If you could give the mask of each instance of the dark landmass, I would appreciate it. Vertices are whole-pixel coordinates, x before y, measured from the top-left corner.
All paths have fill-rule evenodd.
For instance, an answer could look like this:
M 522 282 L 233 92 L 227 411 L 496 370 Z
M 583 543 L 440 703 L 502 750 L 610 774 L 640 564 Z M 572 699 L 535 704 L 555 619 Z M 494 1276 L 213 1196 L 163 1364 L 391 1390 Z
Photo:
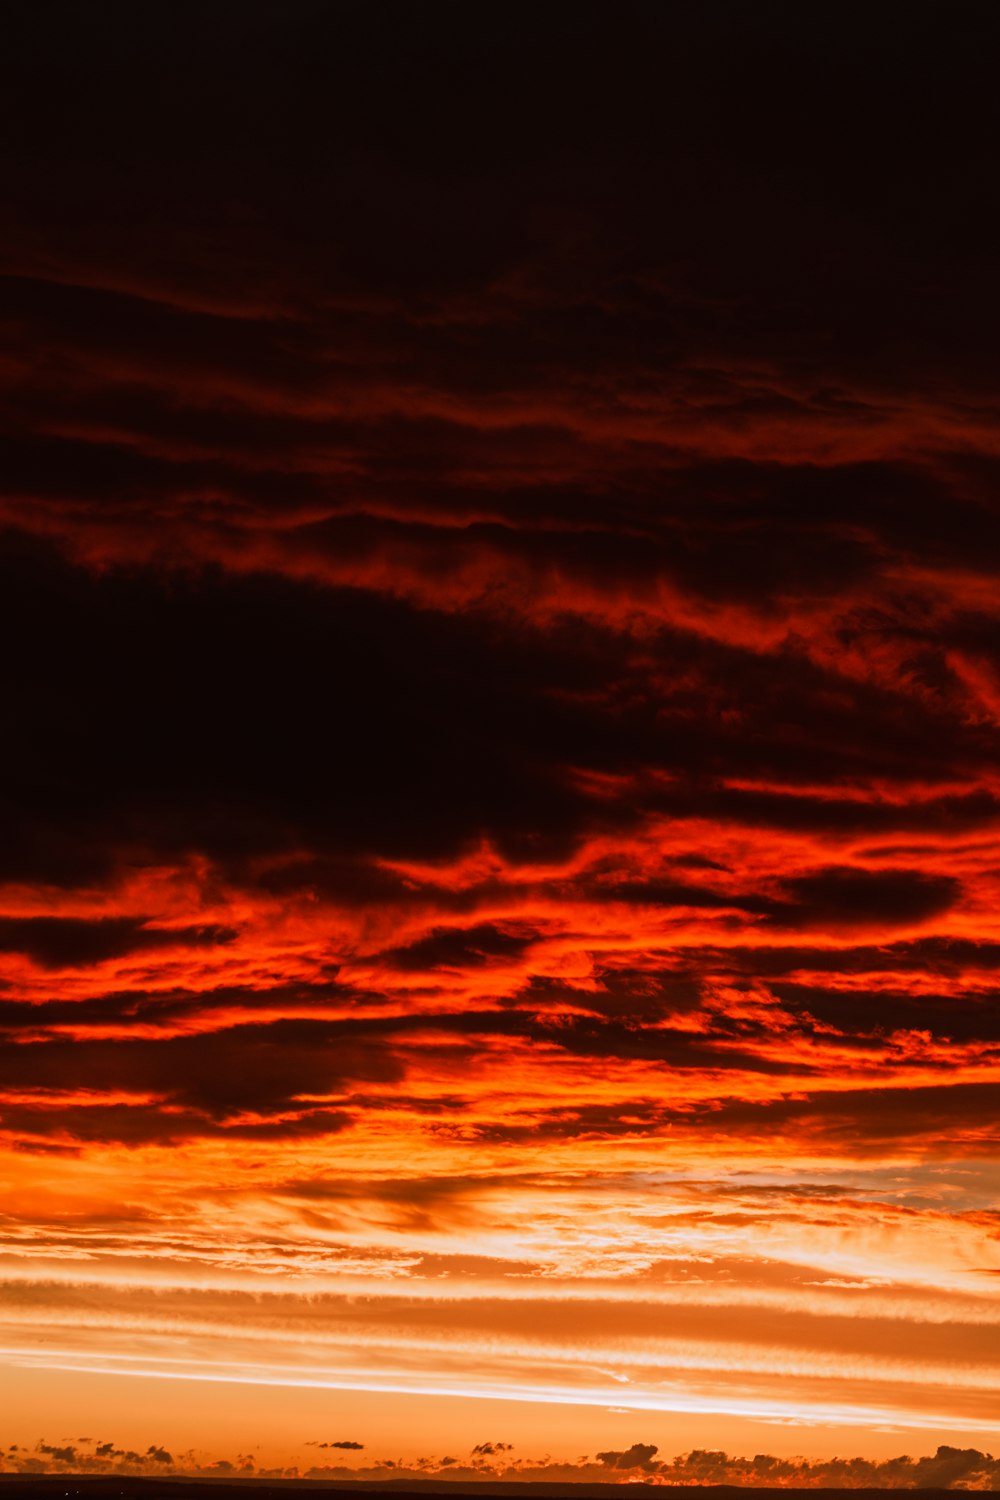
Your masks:
M 638 1491 L 654 1492 L 657 1500 L 693 1500 L 692 1491 L 721 1500 L 749 1492 L 756 1496 L 781 1496 L 783 1500 L 821 1500 L 825 1497 L 850 1495 L 853 1500 L 872 1500 L 903 1491 L 883 1489 L 766 1488 L 723 1485 L 671 1486 L 648 1483 L 574 1483 L 485 1481 L 479 1482 L 403 1481 L 353 1484 L 342 1481 L 293 1479 L 281 1480 L 223 1477 L 217 1479 L 139 1478 L 132 1477 L 0 1474 L 0 1487 L 5 1500 L 44 1500 L 67 1496 L 72 1500 L 173 1500 L 218 1500 L 220 1488 L 242 1488 L 258 1500 L 277 1500 L 298 1489 L 317 1494 L 336 1491 L 339 1500 L 368 1500 L 412 1491 L 424 1500 L 453 1500 L 460 1495 L 481 1496 L 570 1497 L 574 1500 L 636 1500 Z M 922 1500 L 942 1500 L 955 1492 L 942 1489 L 921 1489 Z

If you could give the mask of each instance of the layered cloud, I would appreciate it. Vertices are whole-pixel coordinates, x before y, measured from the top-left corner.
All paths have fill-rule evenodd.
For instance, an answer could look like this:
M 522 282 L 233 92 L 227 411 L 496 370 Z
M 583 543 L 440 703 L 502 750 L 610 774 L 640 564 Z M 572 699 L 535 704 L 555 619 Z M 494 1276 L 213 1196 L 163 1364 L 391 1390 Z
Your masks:
M 910 46 L 956 94 L 947 152 L 898 75 L 895 27 L 866 13 L 867 63 L 839 25 L 820 39 L 790 8 L 780 45 L 740 7 L 629 7 L 613 27 L 591 12 L 568 37 L 552 13 L 477 30 L 458 10 L 374 29 L 358 8 L 300 4 L 198 15 L 198 46 L 180 46 L 176 21 L 68 17 L 46 49 L 49 88 L 24 97 L 2 258 L 6 452 L 0 500 L 0 619 L 6 645 L 0 867 L 0 1061 L 6 1357 L 18 1368 L 95 1369 L 281 1384 L 303 1362 L 317 1385 L 453 1394 L 470 1380 L 482 1396 L 611 1406 L 627 1390 L 641 1413 L 685 1410 L 977 1436 L 996 1397 L 998 1063 L 1000 661 L 995 229 L 983 197 L 997 102 L 981 65 L 996 18 L 971 5 L 946 34 L 909 15 Z M 768 1469 L 705 1450 L 696 1472 L 749 1483 L 937 1483 L 948 1468 Z M 180 1447 L 170 1434 L 115 1461 L 151 1473 Z M 687 1481 L 693 1465 L 615 1461 L 611 1442 L 594 1463 Z M 994 1472 L 977 1452 L 951 1476 L 969 1485 Z M 12 26 L 12 56 L 40 44 L 26 16 Z M 185 99 L 167 131 L 148 98 Z M 65 1467 L 56 1443 L 24 1461 Z

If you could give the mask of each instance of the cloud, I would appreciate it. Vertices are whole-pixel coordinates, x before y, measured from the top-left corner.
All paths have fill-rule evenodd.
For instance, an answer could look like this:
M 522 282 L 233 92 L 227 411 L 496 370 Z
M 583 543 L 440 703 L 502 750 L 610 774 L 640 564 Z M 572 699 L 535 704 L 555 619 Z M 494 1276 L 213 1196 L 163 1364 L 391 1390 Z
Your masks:
M 3 1112 L 8 1127 L 49 1132 L 56 1123 L 78 1139 L 113 1139 L 134 1143 L 235 1129 L 240 1135 L 267 1137 L 269 1133 L 335 1133 L 347 1123 L 348 1115 L 325 1099 L 340 1099 L 349 1080 L 388 1084 L 402 1078 L 402 1065 L 375 1040 L 342 1035 L 335 1025 L 302 1017 L 166 1039 L 72 1040 L 9 1043 L 0 1050 L 0 1079 L 19 1096 Z M 81 1076 L 87 1078 L 85 1091 L 78 1089 Z
M 175 1458 L 165 1447 L 152 1443 L 142 1452 L 118 1446 L 112 1441 L 102 1441 L 94 1444 L 92 1453 L 84 1450 L 91 1444 L 91 1439 L 81 1438 L 77 1443 L 60 1446 L 38 1441 L 30 1452 L 22 1447 L 8 1450 L 19 1455 L 14 1461 L 15 1473 L 65 1473 L 91 1474 L 116 1473 L 133 1475 L 161 1473 L 168 1469 L 175 1473 Z
M 907 1455 L 878 1461 L 862 1457 L 810 1460 L 758 1454 L 751 1458 L 731 1456 L 722 1450 L 693 1450 L 671 1459 L 658 1458 L 657 1445 L 638 1442 L 625 1449 L 597 1453 L 595 1462 L 585 1458 L 575 1463 L 555 1463 L 548 1459 L 506 1460 L 509 1444 L 480 1444 L 472 1451 L 480 1466 L 469 1469 L 452 1456 L 426 1458 L 413 1465 L 386 1460 L 364 1468 L 318 1466 L 307 1469 L 261 1467 L 253 1457 L 201 1459 L 191 1452 L 176 1459 L 155 1444 L 142 1453 L 118 1448 L 109 1443 L 98 1445 L 93 1458 L 73 1448 L 38 1443 L 30 1456 L 19 1453 L 13 1468 L 18 1473 L 157 1475 L 168 1469 L 178 1478 L 252 1474 L 258 1478 L 348 1479 L 355 1483 L 376 1483 L 388 1480 L 425 1480 L 447 1473 L 451 1479 L 481 1482 L 487 1477 L 513 1483 L 607 1483 L 609 1474 L 676 1486 L 726 1485 L 750 1488 L 861 1489 L 995 1489 L 1000 1461 L 977 1449 L 939 1445 L 935 1453 L 915 1460 Z M 351 1443 L 320 1443 L 317 1447 L 361 1447 Z M 487 1457 L 497 1460 L 490 1466 L 483 1462 Z
M 17 145 L 0 214 L 6 436 L 0 502 L 0 621 L 6 652 L 0 862 L 0 1140 L 14 1188 L 3 1254 L 46 1275 L 62 1249 L 108 1277 L 357 1277 L 384 1311 L 390 1282 L 617 1287 L 682 1276 L 709 1344 L 716 1273 L 756 1297 L 759 1278 L 918 1297 L 909 1339 L 923 1348 L 926 1287 L 974 1297 L 995 1250 L 981 1163 L 996 1148 L 1000 688 L 996 224 L 989 193 L 997 123 L 994 18 L 977 5 L 943 28 L 932 6 L 899 20 L 879 6 L 835 25 L 736 6 L 585 8 L 575 20 L 451 6 L 381 24 L 362 6 L 226 4 L 199 16 L 197 48 L 166 7 L 124 8 L 107 25 L 22 6 L 4 36 Z M 812 1476 L 699 1449 L 678 1467 L 645 1443 L 603 1449 L 588 1474 Z M 825 1390 L 858 1373 L 824 1324 Z M 94 1454 L 157 1472 L 177 1444 Z M 988 1473 L 956 1451 L 900 1474 Z M 745 1177 L 786 1172 L 776 1198 L 748 1197 Z M 844 1190 L 805 1193 L 819 1162 Z M 958 1367 L 977 1338 L 957 1316 Z M 60 1463 L 61 1439 L 29 1462 Z
M 39 1443 L 37 1451 L 53 1459 L 58 1463 L 65 1464 L 73 1464 L 77 1457 L 77 1449 L 71 1445 L 61 1447 Z
M 597 1461 L 606 1468 L 614 1470 L 639 1470 L 645 1473 L 654 1473 L 661 1466 L 654 1461 L 658 1449 L 656 1444 L 633 1443 L 628 1450 L 601 1452 L 597 1454 Z
M 110 917 L 89 921 L 83 919 L 35 916 L 31 917 L 0 917 L 0 952 L 21 953 L 45 969 L 55 969 L 100 963 L 106 960 L 150 949 L 175 947 L 199 947 L 232 941 L 236 935 L 232 930 L 220 928 L 159 929 L 147 927 L 138 918 Z
M 955 903 L 962 889 L 955 878 L 914 870 L 871 871 L 834 868 L 812 872 L 786 882 L 785 889 L 800 902 L 802 917 L 811 925 L 818 922 L 855 927 L 872 926 L 882 928 L 899 923 L 920 922 L 937 915 Z
M 505 932 L 490 924 L 480 924 L 471 928 L 441 929 L 430 934 L 405 948 L 387 951 L 381 957 L 399 968 L 420 972 L 453 966 L 461 968 L 478 967 L 492 961 L 519 957 L 530 943 L 531 937 Z

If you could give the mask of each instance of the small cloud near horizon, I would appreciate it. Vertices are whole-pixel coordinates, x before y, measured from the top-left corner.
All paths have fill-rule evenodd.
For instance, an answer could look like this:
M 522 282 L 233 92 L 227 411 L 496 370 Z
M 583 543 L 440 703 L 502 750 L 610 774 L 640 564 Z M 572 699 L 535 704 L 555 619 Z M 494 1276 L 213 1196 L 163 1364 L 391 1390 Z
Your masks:
M 351 1440 L 321 1441 L 311 1440 L 306 1442 L 305 1446 L 311 1446 L 323 1449 L 355 1450 L 360 1451 L 364 1449 L 365 1445 L 359 1442 Z
M 934 1453 L 914 1460 L 909 1454 L 879 1461 L 859 1457 L 815 1459 L 756 1454 L 752 1458 L 733 1456 L 722 1450 L 696 1449 L 668 1460 L 660 1458 L 657 1444 L 636 1442 L 624 1449 L 600 1451 L 593 1460 L 584 1457 L 572 1462 L 554 1462 L 549 1458 L 509 1459 L 513 1444 L 486 1441 L 471 1448 L 469 1464 L 450 1454 L 407 1462 L 388 1460 L 352 1467 L 341 1465 L 259 1467 L 251 1454 L 238 1454 L 235 1458 L 201 1458 L 191 1450 L 174 1457 L 166 1447 L 152 1442 L 141 1452 L 103 1441 L 86 1453 L 74 1444 L 49 1444 L 40 1439 L 32 1449 L 12 1443 L 6 1450 L 8 1474 L 93 1475 L 199 1477 L 242 1476 L 258 1478 L 369 1482 L 446 1477 L 449 1482 L 490 1480 L 573 1484 L 641 1481 L 666 1486 L 730 1485 L 746 1488 L 869 1489 L 956 1489 L 986 1491 L 1000 1490 L 1000 1459 L 977 1449 L 939 1445 Z M 359 1451 L 365 1446 L 353 1440 L 309 1441 L 305 1447 Z

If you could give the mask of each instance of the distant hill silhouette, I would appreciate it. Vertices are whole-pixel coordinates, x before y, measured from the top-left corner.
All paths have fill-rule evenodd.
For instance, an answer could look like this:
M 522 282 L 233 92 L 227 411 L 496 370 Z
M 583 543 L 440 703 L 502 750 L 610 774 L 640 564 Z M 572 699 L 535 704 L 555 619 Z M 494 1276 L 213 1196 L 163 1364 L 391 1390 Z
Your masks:
M 756 1496 L 780 1496 L 784 1500 L 820 1500 L 824 1497 L 850 1495 L 853 1500 L 883 1500 L 889 1489 L 764 1488 L 723 1485 L 670 1486 L 644 1483 L 467 1482 L 397 1480 L 386 1483 L 356 1483 L 298 1479 L 276 1480 L 243 1479 L 230 1477 L 216 1479 L 146 1478 L 109 1476 L 71 1476 L 0 1474 L 0 1492 L 5 1500 L 105 1500 L 219 1500 L 219 1489 L 240 1488 L 247 1492 L 247 1500 L 286 1500 L 290 1491 L 305 1490 L 314 1495 L 335 1491 L 339 1500 L 372 1500 L 381 1495 L 418 1494 L 425 1500 L 455 1500 L 459 1495 L 481 1496 L 554 1497 L 567 1496 L 574 1500 L 636 1500 L 638 1490 L 655 1492 L 656 1500 L 695 1500 L 698 1495 L 718 1500 L 751 1492 Z M 943 1500 L 955 1492 L 942 1489 L 920 1489 L 921 1500 Z

